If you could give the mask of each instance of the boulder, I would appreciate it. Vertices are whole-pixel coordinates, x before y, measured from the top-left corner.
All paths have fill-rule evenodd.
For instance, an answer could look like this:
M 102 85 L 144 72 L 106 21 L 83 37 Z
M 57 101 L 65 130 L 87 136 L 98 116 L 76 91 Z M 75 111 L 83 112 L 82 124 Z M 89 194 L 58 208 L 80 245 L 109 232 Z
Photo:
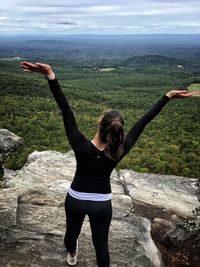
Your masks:
M 3 165 L 5 162 L 9 157 L 11 153 L 16 151 L 16 150 L 24 144 L 23 139 L 11 132 L 6 129 L 0 129 L 0 179 L 2 178 L 4 173 L 3 166 Z
M 185 177 L 169 175 L 152 174 L 138 173 L 131 170 L 121 170 L 119 173 L 120 179 L 124 185 L 126 189 L 127 194 L 131 197 L 135 205 L 135 209 L 136 213 L 142 215 L 144 214 L 152 220 L 157 217 L 164 218 L 170 218 L 174 214 L 181 218 L 192 218 L 193 216 L 192 210 L 199 206 L 199 202 L 196 194 L 197 188 L 197 179 Z

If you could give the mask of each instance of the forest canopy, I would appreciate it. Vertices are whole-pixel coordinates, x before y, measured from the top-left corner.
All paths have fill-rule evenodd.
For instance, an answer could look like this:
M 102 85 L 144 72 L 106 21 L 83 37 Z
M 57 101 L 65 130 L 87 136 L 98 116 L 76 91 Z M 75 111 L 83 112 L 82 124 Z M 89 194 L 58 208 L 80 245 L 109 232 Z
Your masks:
M 68 98 L 74 112 L 80 128 L 88 138 L 92 138 L 95 132 L 97 119 L 103 110 L 110 107 L 121 110 L 125 117 L 125 128 L 126 132 L 159 98 L 169 90 L 187 87 L 192 82 L 199 79 L 200 73 L 198 66 L 200 66 L 200 57 L 195 60 L 192 53 L 191 60 L 181 58 L 183 51 L 178 54 L 176 58 L 168 53 L 161 55 L 138 55 L 131 53 L 127 54 L 126 58 L 109 55 L 109 61 L 102 50 L 99 56 L 98 50 L 91 59 L 83 48 L 79 53 L 79 57 L 74 53 L 70 60 L 58 58 L 56 51 L 50 49 L 52 45 L 60 45 L 52 43 L 48 51 L 52 58 L 44 57 L 41 61 L 50 64 L 54 70 L 65 94 Z M 1 80 L 0 87 L 0 128 L 6 128 L 24 139 L 25 145 L 19 152 L 12 156 L 7 164 L 8 168 L 18 169 L 23 166 L 29 154 L 35 150 L 54 150 L 66 152 L 70 149 L 64 130 L 61 114 L 52 97 L 46 80 L 39 74 L 26 74 L 21 71 L 19 61 L 25 59 L 35 61 L 36 55 L 41 55 L 43 50 L 42 41 L 37 41 L 34 51 L 23 50 L 15 53 L 4 46 L 0 44 L 0 76 Z M 127 168 L 142 172 L 169 174 L 193 177 L 199 177 L 200 169 L 200 126 L 199 122 L 200 106 L 199 97 L 193 97 L 188 99 L 171 100 L 161 113 L 148 125 L 128 156 L 123 159 L 118 168 Z M 62 42 L 58 50 L 59 53 L 65 53 L 68 42 L 65 47 Z

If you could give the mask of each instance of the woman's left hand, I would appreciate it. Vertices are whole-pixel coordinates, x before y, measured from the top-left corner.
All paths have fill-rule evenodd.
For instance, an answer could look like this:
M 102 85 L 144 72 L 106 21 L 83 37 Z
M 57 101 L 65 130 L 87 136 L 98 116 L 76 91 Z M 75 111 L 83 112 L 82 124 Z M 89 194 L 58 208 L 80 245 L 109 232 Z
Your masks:
M 185 90 L 173 90 L 169 91 L 166 95 L 167 96 L 170 98 L 182 98 L 189 97 L 194 95 L 194 92 L 190 92 L 190 93 Z
M 29 73 L 33 72 L 37 72 L 45 75 L 49 75 L 53 74 L 53 70 L 52 70 L 50 65 L 45 64 L 41 63 L 35 63 L 24 61 L 21 62 L 21 67 L 23 68 L 24 72 L 29 72 Z

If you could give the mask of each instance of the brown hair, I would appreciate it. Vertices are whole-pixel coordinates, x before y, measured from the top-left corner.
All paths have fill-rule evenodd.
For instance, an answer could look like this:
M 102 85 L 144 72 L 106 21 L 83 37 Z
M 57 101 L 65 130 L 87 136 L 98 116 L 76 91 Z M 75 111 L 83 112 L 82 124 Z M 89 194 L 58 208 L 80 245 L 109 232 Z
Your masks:
M 114 160 L 118 160 L 122 154 L 123 152 L 123 148 L 122 144 L 124 140 L 124 130 L 123 125 L 124 127 L 124 121 L 123 116 L 119 111 L 111 109 L 110 109 L 103 112 L 102 115 L 101 119 L 99 123 L 99 130 L 98 128 L 100 138 L 102 142 L 107 144 L 104 150 L 106 156 L 111 159 Z

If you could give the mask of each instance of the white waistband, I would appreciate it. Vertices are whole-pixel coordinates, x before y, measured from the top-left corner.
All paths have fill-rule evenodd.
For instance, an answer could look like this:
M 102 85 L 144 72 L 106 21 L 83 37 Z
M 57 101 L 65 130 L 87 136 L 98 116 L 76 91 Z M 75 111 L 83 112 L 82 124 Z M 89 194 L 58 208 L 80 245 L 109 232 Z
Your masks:
M 100 193 L 95 193 L 79 192 L 74 190 L 70 187 L 68 191 L 69 194 L 73 197 L 80 200 L 84 200 L 99 201 L 106 201 L 112 199 L 112 193 L 108 193 L 104 194 Z

